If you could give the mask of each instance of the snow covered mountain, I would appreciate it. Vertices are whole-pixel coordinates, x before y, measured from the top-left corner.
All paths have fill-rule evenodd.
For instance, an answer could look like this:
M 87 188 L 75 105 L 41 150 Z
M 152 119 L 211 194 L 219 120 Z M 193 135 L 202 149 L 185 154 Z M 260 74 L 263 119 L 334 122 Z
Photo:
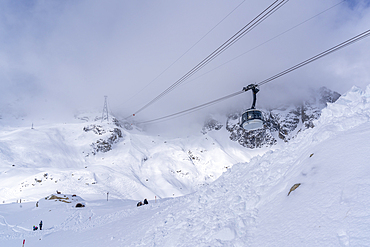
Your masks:
M 47 183 L 48 193 L 63 189 L 73 195 L 76 187 L 88 194 L 102 194 L 108 192 L 119 198 L 139 199 L 143 197 L 154 197 L 163 198 L 171 196 L 181 196 L 197 191 L 200 187 L 213 181 L 234 164 L 248 161 L 256 155 L 265 153 L 275 143 L 280 136 L 285 142 L 300 130 L 312 126 L 312 121 L 317 118 L 327 102 L 334 102 L 339 95 L 323 87 L 312 96 L 312 100 L 305 102 L 302 106 L 271 110 L 266 116 L 265 130 L 246 132 L 237 124 L 238 119 L 230 117 L 226 120 L 226 129 L 221 122 L 211 119 L 206 123 L 202 131 L 186 138 L 167 139 L 157 135 L 149 135 L 138 128 L 126 122 L 120 122 L 114 118 L 102 122 L 100 118 L 93 114 L 77 115 L 74 123 L 66 124 L 50 124 L 28 128 L 4 128 L 0 137 L 0 155 L 2 162 L 0 166 L 8 176 L 4 177 L 7 182 L 6 188 L 0 188 L 0 196 L 4 202 L 25 201 L 34 201 L 44 196 L 39 188 Z M 245 147 L 249 148 L 260 147 L 255 150 L 245 150 Z M 8 174 L 18 174 L 17 180 Z M 19 168 L 23 171 L 28 170 L 27 174 L 19 173 Z
M 3 202 L 0 206 L 0 242 L 2 246 L 19 246 L 24 238 L 27 246 L 254 246 L 366 246 L 370 241 L 367 227 L 370 222 L 369 198 L 370 184 L 368 163 L 370 151 L 368 140 L 370 136 L 370 85 L 363 91 L 356 87 L 323 110 L 321 116 L 311 123 L 316 127 L 297 132 L 287 143 L 283 141 L 272 148 L 262 148 L 248 149 L 230 140 L 230 132 L 210 120 L 210 125 L 219 130 L 200 133 L 187 139 L 168 139 L 158 136 L 149 136 L 134 128 L 129 130 L 112 122 L 81 121 L 73 124 L 41 126 L 33 128 L 3 128 L 0 137 L 0 178 L 2 182 L 0 193 Z M 70 198 L 75 193 L 85 207 L 77 209 L 74 203 L 50 200 L 50 194 L 57 190 L 62 191 L 63 198 Z M 31 227 L 43 219 L 44 231 L 32 231 Z M 136 208 L 136 201 L 149 198 L 149 205 Z M 105 153 L 109 145 L 113 148 Z M 110 198 L 106 199 L 108 190 Z
M 77 117 L 73 123 L 65 124 L 49 124 L 31 127 L 3 127 L 0 136 L 0 177 L 4 185 L 0 189 L 0 198 L 4 203 L 15 202 L 20 200 L 24 202 L 37 200 L 57 190 L 72 194 L 79 192 L 87 194 L 103 194 L 110 192 L 111 197 L 137 199 L 145 197 L 152 198 L 161 198 L 185 195 L 194 192 L 200 187 L 213 181 L 234 164 L 247 161 L 252 157 L 267 150 L 258 150 L 246 153 L 240 145 L 230 142 L 225 131 L 203 135 L 200 131 L 193 136 L 170 139 L 156 135 L 150 135 L 127 123 L 120 123 L 114 119 L 102 122 L 93 115 L 85 114 Z
M 327 103 L 333 103 L 340 97 L 339 93 L 330 90 L 324 87 L 311 93 L 309 100 L 304 101 L 297 105 L 285 105 L 271 110 L 263 111 L 263 116 L 265 120 L 264 128 L 260 130 L 250 131 L 245 131 L 239 124 L 240 113 L 235 113 L 228 116 L 226 127 L 229 132 L 231 132 L 230 139 L 237 142 L 241 145 L 250 148 L 259 148 L 265 146 L 267 147 L 276 144 L 278 140 L 282 140 L 286 142 L 293 138 L 297 133 L 306 129 L 314 127 L 313 121 L 319 118 L 322 110 L 327 106 Z

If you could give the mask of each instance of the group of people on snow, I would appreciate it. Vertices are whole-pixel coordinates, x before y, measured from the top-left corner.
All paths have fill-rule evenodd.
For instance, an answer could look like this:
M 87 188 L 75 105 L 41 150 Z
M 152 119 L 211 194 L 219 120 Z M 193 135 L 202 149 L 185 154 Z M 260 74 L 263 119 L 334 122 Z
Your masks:
M 145 198 L 143 202 L 139 201 L 137 204 L 137 207 L 147 204 L 148 204 L 148 202 L 146 198 Z
M 42 219 L 39 224 L 39 229 L 38 227 L 34 225 L 33 227 L 33 231 L 37 230 L 39 230 L 37 229 L 42 230 L 42 226 L 43 224 Z

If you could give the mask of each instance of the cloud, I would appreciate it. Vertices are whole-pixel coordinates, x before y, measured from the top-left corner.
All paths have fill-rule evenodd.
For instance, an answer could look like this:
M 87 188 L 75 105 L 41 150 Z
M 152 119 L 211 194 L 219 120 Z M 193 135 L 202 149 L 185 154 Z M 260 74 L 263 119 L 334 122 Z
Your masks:
M 125 117 L 135 112 L 175 82 L 246 24 L 272 2 L 265 0 L 251 3 L 246 1 L 188 52 L 184 53 L 242 1 L 113 1 L 36 1 L 9 1 L 1 1 L 0 50 L 1 109 L 11 106 L 16 111 L 33 114 L 52 116 L 68 116 L 77 111 L 101 110 L 104 102 L 104 95 L 108 95 L 110 109 L 118 116 Z M 135 116 L 136 121 L 149 120 L 186 109 L 224 96 L 242 89 L 246 85 L 261 81 L 329 48 L 367 29 L 370 22 L 368 1 L 346 1 L 280 36 L 285 31 L 340 2 L 332 0 L 317 0 L 307 1 L 299 0 L 289 2 L 191 78 L 157 102 Z M 343 93 L 353 85 L 364 87 L 369 83 L 369 49 L 370 39 L 368 38 L 261 87 L 256 106 L 267 107 L 304 97 L 308 89 L 324 86 Z M 250 106 L 251 94 L 247 93 L 164 125 L 191 124 L 192 121 L 202 121 L 208 113 L 225 112 Z

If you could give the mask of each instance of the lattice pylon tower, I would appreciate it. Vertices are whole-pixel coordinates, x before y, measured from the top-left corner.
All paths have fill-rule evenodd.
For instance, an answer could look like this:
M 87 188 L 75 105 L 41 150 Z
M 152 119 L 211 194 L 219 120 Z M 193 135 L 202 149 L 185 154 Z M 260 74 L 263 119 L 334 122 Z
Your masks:
M 105 120 L 109 121 L 108 109 L 107 102 L 107 97 L 109 96 L 105 96 L 104 95 L 105 99 L 103 110 L 102 117 L 102 122 Z

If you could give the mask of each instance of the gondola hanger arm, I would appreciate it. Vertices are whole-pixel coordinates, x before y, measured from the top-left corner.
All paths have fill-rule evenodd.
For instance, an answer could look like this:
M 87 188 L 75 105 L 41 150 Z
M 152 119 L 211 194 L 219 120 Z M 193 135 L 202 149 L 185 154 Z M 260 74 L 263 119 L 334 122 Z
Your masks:
M 258 86 L 257 84 L 251 84 L 246 87 L 243 87 L 243 91 L 246 91 L 244 92 L 251 90 L 253 91 L 253 101 L 252 105 L 250 109 L 255 109 L 256 99 L 256 95 L 259 91 Z

